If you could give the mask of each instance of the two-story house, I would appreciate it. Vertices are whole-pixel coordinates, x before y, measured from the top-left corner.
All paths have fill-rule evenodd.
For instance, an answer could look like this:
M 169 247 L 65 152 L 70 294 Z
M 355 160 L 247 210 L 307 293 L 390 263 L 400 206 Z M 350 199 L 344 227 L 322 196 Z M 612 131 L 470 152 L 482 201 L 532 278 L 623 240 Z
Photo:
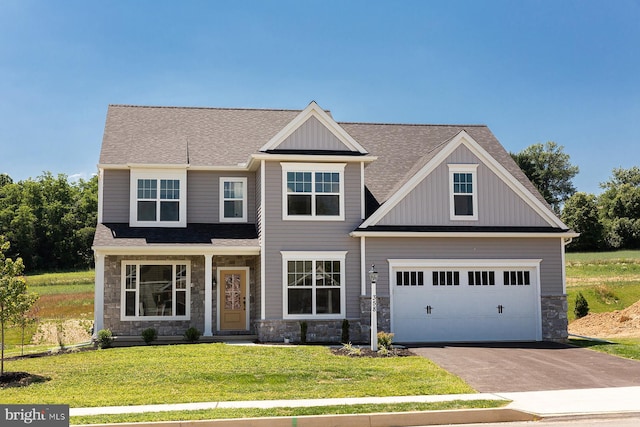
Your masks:
M 240 333 L 256 335 L 262 342 L 299 338 L 300 322 L 307 321 L 309 340 L 339 341 L 343 318 L 350 320 L 352 341 L 369 341 L 370 287 L 367 271 L 374 264 L 379 274 L 377 283 L 379 328 L 395 333 L 396 342 L 564 340 L 567 336 L 564 247 L 576 235 L 560 221 L 486 126 L 338 123 L 314 102 L 303 110 L 155 107 L 112 105 L 108 110 L 99 164 L 99 217 L 94 243 L 96 261 L 95 330 L 108 328 L 118 336 L 135 336 L 152 326 L 163 336 L 180 336 L 193 325 L 206 337 Z

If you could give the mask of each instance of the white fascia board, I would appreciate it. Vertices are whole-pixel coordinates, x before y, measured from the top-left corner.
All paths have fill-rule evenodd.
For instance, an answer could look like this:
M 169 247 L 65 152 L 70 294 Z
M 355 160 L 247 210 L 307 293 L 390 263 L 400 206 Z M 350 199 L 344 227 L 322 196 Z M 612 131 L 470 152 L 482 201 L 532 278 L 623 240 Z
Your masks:
M 255 161 L 265 160 L 272 161 L 288 161 L 309 163 L 328 162 L 335 162 L 358 163 L 362 162 L 369 163 L 378 159 L 378 157 L 369 155 L 363 156 L 331 155 L 319 155 L 297 154 L 260 153 L 255 153 L 250 156 L 251 158 L 249 164 L 250 165 Z
M 368 152 L 354 139 L 313 100 L 309 105 L 271 139 L 266 144 L 261 147 L 259 151 L 265 151 L 274 149 L 280 144 L 312 116 L 316 118 L 344 144 L 351 150 L 365 154 Z
M 187 245 L 176 246 L 168 245 L 161 245 L 152 247 L 138 246 L 94 246 L 92 248 L 96 254 L 109 255 L 197 255 L 260 255 L 260 246 L 239 246 L 205 247 L 207 248 Z
M 552 232 L 411 232 L 389 231 L 354 231 L 350 233 L 350 237 L 372 237 L 389 238 L 396 237 L 419 238 L 436 238 L 440 237 L 449 238 L 571 238 L 579 236 L 579 233 L 571 232 L 554 233 Z
M 475 155 L 481 159 L 490 169 L 531 207 L 537 213 L 551 225 L 563 228 L 569 228 L 546 206 L 539 200 L 503 166 L 483 148 L 465 132 L 466 136 L 461 142 Z
M 440 152 L 435 156 L 419 171 L 402 186 L 391 198 L 381 205 L 379 209 L 360 226 L 365 227 L 375 225 L 402 200 L 438 166 L 461 145 L 464 145 L 517 194 L 548 223 L 553 226 L 564 228 L 569 228 L 559 220 L 556 215 L 541 202 L 494 158 L 475 141 L 466 131 L 462 130 L 444 146 Z

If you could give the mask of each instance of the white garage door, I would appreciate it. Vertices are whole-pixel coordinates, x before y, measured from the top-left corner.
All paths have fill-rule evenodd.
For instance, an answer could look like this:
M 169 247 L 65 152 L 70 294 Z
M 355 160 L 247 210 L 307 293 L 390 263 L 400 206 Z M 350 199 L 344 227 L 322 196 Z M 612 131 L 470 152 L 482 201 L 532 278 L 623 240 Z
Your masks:
M 540 340 L 540 306 L 537 261 L 524 261 L 517 263 L 504 261 L 478 262 L 465 266 L 458 261 L 435 265 L 426 261 L 413 267 L 405 261 L 395 265 L 391 262 L 392 328 L 397 342 L 447 342 L 508 341 L 527 341 Z

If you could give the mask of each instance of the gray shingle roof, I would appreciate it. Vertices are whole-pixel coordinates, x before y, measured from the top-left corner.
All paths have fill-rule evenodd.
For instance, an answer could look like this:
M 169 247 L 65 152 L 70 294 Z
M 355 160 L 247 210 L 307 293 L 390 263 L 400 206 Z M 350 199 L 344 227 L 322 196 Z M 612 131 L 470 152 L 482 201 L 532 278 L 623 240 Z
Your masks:
M 110 105 L 108 111 L 99 163 L 116 165 L 133 164 L 189 164 L 195 166 L 236 166 L 247 161 L 250 155 L 258 150 L 299 114 L 301 110 L 241 109 L 219 108 L 157 107 L 118 105 Z M 347 123 L 338 123 L 372 155 L 379 157 L 365 169 L 365 178 L 367 187 L 379 203 L 383 202 L 435 155 L 439 149 L 461 131 L 465 130 L 475 140 L 541 201 L 546 204 L 542 197 L 488 128 L 483 125 L 425 125 L 403 124 Z

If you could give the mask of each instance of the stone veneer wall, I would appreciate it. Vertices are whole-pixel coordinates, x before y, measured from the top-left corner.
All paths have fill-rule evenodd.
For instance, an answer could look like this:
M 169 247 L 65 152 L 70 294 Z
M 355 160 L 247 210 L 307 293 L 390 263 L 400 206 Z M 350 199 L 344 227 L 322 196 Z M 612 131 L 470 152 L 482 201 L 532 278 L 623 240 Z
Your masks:
M 300 323 L 304 320 L 286 320 L 275 319 L 271 320 L 256 320 L 254 324 L 260 342 L 283 342 L 286 337 L 292 342 L 300 342 Z M 308 326 L 307 333 L 307 342 L 326 342 L 341 343 L 342 320 L 305 320 Z M 370 343 L 371 297 L 361 296 L 360 301 L 360 318 L 349 318 L 349 336 L 351 343 Z M 378 297 L 378 331 L 390 331 L 390 301 L 388 297 Z
M 143 330 L 147 328 L 155 328 L 160 336 L 182 335 L 188 328 L 193 326 L 202 331 L 204 327 L 204 256 L 187 256 L 183 257 L 169 256 L 110 256 L 105 257 L 104 323 L 104 328 L 110 329 L 115 336 L 140 336 Z M 124 260 L 130 261 L 143 260 L 182 261 L 189 260 L 191 265 L 191 275 L 190 320 L 181 321 L 171 320 L 153 321 L 145 320 L 121 321 L 121 280 L 122 268 L 120 263 Z
M 542 325 L 542 339 L 545 341 L 565 342 L 568 338 L 567 298 L 565 294 L 560 296 L 541 296 L 541 303 Z
M 155 328 L 160 336 L 181 336 L 192 325 L 202 332 L 204 328 L 204 296 L 205 292 L 204 275 L 204 256 L 106 256 L 105 263 L 104 328 L 110 329 L 114 335 L 127 336 L 140 336 L 143 330 L 147 328 Z M 131 261 L 142 260 L 181 261 L 188 260 L 191 264 L 191 296 L 190 307 L 191 313 L 190 320 L 181 321 L 169 320 L 149 320 L 121 321 L 121 277 L 122 271 L 121 264 L 123 260 Z M 256 318 L 256 311 L 255 296 L 257 291 L 256 284 L 256 256 L 213 256 L 213 277 L 217 277 L 217 267 L 249 267 L 250 319 Z M 215 285 L 212 290 L 212 327 L 214 335 L 217 334 L 217 303 L 218 289 Z
M 251 320 L 259 317 L 257 311 L 256 297 L 258 290 L 256 283 L 257 281 L 257 273 L 256 268 L 258 257 L 254 256 L 213 256 L 213 277 L 217 279 L 217 268 L 249 267 L 249 285 L 248 289 L 249 295 L 249 305 L 250 333 L 255 334 L 255 329 Z M 225 334 L 225 331 L 217 331 L 217 312 L 218 285 L 213 287 L 213 294 L 212 327 L 214 335 Z

